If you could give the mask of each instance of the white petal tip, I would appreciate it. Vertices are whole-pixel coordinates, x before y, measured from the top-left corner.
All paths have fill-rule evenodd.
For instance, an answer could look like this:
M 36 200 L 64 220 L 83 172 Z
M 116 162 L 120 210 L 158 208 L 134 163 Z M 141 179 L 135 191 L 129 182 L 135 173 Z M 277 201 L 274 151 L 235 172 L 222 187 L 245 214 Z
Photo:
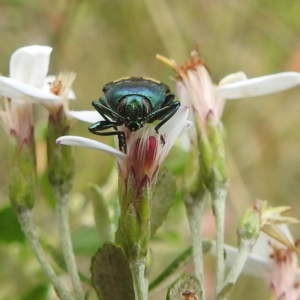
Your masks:
M 185 127 L 187 128 L 191 128 L 189 127 L 193 126 L 193 122 L 187 120 L 185 123 Z

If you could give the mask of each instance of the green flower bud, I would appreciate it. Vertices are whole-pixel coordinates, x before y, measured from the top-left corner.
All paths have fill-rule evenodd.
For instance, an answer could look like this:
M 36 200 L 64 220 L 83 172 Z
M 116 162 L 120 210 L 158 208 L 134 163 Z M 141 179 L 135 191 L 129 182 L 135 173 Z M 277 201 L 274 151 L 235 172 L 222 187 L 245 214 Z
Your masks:
M 260 231 L 261 219 L 261 213 L 257 208 L 255 205 L 252 207 L 248 208 L 242 216 L 239 222 L 238 226 L 237 231 L 239 242 L 243 241 L 247 241 L 254 245 L 255 242 L 258 237 Z

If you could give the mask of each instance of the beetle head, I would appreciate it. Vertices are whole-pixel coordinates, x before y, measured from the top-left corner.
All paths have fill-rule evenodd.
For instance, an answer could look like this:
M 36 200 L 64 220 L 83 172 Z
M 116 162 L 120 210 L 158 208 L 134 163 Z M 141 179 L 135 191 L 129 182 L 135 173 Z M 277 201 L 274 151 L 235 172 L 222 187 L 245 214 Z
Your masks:
M 119 102 L 117 110 L 120 115 L 124 117 L 125 121 L 124 123 L 127 128 L 131 131 L 136 131 L 141 128 L 143 127 L 144 119 L 151 111 L 151 105 L 148 99 L 143 97 L 144 96 L 136 95 L 129 95 L 125 97 Z

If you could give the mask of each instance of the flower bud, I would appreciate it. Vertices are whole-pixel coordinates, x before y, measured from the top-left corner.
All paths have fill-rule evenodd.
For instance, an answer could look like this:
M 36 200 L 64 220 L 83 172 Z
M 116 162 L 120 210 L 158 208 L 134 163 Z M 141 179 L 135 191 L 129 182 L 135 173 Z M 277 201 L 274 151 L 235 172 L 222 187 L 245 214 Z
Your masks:
M 249 242 L 254 245 L 258 237 L 260 231 L 261 219 L 261 212 L 257 207 L 255 204 L 253 207 L 248 208 L 242 216 L 239 222 L 237 230 L 237 232 L 240 245 L 242 241 Z

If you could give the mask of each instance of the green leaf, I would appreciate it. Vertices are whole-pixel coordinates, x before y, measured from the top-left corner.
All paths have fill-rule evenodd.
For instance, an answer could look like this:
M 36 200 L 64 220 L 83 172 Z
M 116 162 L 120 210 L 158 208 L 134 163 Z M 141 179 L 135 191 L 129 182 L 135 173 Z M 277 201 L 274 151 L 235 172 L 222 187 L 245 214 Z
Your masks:
M 49 286 L 47 285 L 42 284 L 37 286 L 28 293 L 23 297 L 22 296 L 21 300 L 41 300 L 45 299 L 46 300 L 48 295 Z
M 201 289 L 200 282 L 194 276 L 186 275 L 181 277 L 173 283 L 171 287 L 169 287 L 167 295 L 167 300 L 182 300 L 184 295 L 194 295 L 198 297 L 198 299 L 202 299 L 201 294 Z
M 10 243 L 13 242 L 24 242 L 25 238 L 25 237 L 20 227 L 20 225 L 15 214 L 13 210 L 9 205 L 1 210 L 0 211 L 0 242 Z
M 107 241 L 112 242 L 114 239 L 114 235 L 113 231 L 112 222 L 110 218 L 108 209 L 107 204 L 104 199 L 100 188 L 95 185 L 91 185 L 90 187 L 93 194 L 92 199 L 92 201 L 94 213 L 95 224 L 98 231 L 100 235 L 102 241 Z
M 97 293 L 100 300 L 108 300 L 115 299 L 113 300 L 135 299 L 132 276 L 130 270 L 129 263 L 121 247 L 115 244 L 109 243 L 105 243 L 98 251 L 92 259 L 91 267 L 92 279 L 92 283 Z
M 166 218 L 168 212 L 172 205 L 175 196 L 176 188 L 175 181 L 170 171 L 163 168 L 159 172 L 152 200 L 151 213 L 150 221 L 151 229 L 151 235 L 153 235 L 156 231 L 162 224 Z
M 98 248 L 105 242 L 100 240 L 99 235 L 97 231 L 94 227 L 84 227 L 79 230 L 73 234 L 72 239 L 73 248 L 75 253 L 79 254 L 84 254 L 91 255 L 96 252 Z

